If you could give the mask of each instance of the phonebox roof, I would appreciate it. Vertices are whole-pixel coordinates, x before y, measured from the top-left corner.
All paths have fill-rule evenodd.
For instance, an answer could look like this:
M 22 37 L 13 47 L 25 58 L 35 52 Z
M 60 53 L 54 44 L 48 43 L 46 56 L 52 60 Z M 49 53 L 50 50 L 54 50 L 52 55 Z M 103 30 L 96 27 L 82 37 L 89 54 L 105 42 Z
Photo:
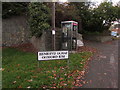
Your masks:
M 74 23 L 78 24 L 78 22 L 74 21 L 63 21 L 60 23 Z

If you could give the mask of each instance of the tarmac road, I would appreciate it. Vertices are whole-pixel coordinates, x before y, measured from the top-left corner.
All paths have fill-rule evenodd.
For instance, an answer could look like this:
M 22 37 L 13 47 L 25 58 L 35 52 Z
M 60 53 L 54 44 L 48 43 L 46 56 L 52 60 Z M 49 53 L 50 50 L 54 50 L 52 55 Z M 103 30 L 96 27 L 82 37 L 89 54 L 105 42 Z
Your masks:
M 92 61 L 90 61 L 89 66 L 88 73 L 86 75 L 86 79 L 87 83 L 81 88 L 118 88 L 118 54 L 120 57 L 120 53 L 118 53 L 118 45 L 120 49 L 120 41 L 116 40 L 113 41 L 105 43 L 90 41 L 86 41 L 84 42 L 85 46 L 93 47 L 97 49 L 98 51 L 94 56 Z

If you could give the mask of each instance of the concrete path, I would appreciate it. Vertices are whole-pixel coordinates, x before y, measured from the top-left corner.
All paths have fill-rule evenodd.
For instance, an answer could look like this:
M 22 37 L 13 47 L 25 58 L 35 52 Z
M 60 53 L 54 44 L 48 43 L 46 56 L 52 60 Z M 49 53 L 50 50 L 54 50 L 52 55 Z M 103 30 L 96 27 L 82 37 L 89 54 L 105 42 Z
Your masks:
M 86 79 L 87 83 L 82 87 L 85 88 L 118 88 L 118 40 L 116 40 L 111 42 L 105 43 L 90 41 L 86 41 L 84 42 L 86 46 L 93 47 L 97 49 L 98 51 L 94 56 L 92 61 L 90 61 L 88 72 L 86 75 Z

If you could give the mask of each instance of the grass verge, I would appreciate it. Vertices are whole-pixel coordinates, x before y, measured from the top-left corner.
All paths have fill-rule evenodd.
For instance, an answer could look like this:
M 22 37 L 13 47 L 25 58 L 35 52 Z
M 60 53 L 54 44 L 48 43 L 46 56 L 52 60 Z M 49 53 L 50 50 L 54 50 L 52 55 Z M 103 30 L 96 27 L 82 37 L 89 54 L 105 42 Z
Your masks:
M 89 58 L 91 57 L 92 53 L 88 52 L 84 52 L 80 53 L 72 54 L 69 55 L 70 59 L 69 67 L 68 68 L 67 61 L 68 60 L 59 60 L 45 61 L 41 61 L 38 68 L 37 54 L 30 53 L 19 51 L 15 49 L 11 48 L 4 48 L 3 51 L 2 68 L 2 80 L 3 88 L 70 88 L 74 87 L 76 83 L 75 79 L 78 78 L 80 79 L 83 74 L 84 76 L 84 72 L 83 69 Z

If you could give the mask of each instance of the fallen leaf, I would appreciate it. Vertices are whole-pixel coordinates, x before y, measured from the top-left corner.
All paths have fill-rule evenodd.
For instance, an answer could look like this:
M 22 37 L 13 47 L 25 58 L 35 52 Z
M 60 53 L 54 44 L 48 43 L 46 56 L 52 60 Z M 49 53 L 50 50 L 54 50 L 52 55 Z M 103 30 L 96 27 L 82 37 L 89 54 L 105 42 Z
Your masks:
M 79 64 L 84 64 L 82 62 Z
M 82 87 L 84 85 L 80 84 L 79 83 L 79 87 Z
M 72 82 L 68 80 L 68 83 L 70 83 Z
M 76 80 L 77 83 L 81 81 L 80 80 Z
M 81 77 L 82 76 L 78 76 L 77 79 L 80 79 Z
M 50 78 L 54 78 L 52 76 L 48 76 Z
M 44 89 L 45 89 L 48 87 L 46 86 L 41 87 Z
M 3 71 L 6 69 L 2 68 L 2 72 Z
M 67 74 L 63 74 L 66 76 L 67 76 Z
M 15 82 L 17 81 L 13 81 L 13 84 L 17 83 Z
M 56 80 L 58 78 L 55 77 L 54 79 Z
M 83 84 L 87 83 L 85 82 L 87 81 L 83 81 Z
M 100 75 L 100 73 L 96 73 L 99 75 Z
M 54 74 L 52 75 L 55 77 L 58 75 Z
M 26 81 L 31 82 L 34 80 L 31 79 Z
M 32 78 L 37 78 L 39 76 L 32 76 Z
M 50 87 L 55 89 L 57 87 Z
M 33 70 L 29 71 L 32 72 L 36 72 Z
M 75 84 L 75 86 L 79 86 L 79 84 Z
M 65 78 L 60 78 L 60 80 L 63 80 Z
M 18 88 L 22 88 L 21 84 Z
M 63 85 L 66 86 L 68 84 L 64 83 Z
M 18 76 L 15 78 L 19 79 L 22 77 Z
M 45 71 L 48 73 L 50 73 L 50 71 Z
M 104 73 L 104 75 L 107 75 L 107 73 Z
M 57 72 L 53 70 L 52 70 L 53 73 Z
M 81 75 L 84 75 L 85 73 L 85 71 L 81 71 Z
M 46 87 L 43 87 L 44 90 Z
M 27 88 L 31 88 L 29 85 Z
M 57 67 L 54 67 L 54 69 L 57 69 Z
M 17 66 L 20 66 L 20 64 L 17 64 Z
M 91 83 L 92 83 L 92 80 L 88 81 Z
M 56 84 L 53 84 L 53 86 L 56 86 Z
M 101 58 L 106 58 L 106 56 L 102 55 L 97 56 Z

